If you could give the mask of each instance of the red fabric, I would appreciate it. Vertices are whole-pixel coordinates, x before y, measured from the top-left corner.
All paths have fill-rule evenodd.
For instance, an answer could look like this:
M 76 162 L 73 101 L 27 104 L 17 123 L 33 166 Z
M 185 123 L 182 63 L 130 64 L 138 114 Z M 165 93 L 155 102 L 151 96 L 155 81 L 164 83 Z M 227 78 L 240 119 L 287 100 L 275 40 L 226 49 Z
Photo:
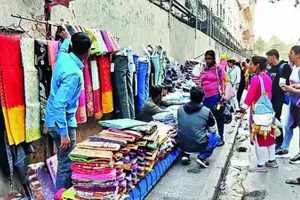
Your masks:
M 89 117 L 93 117 L 94 115 L 93 95 L 93 91 L 91 79 L 91 75 L 89 67 L 89 64 L 87 60 L 84 64 L 84 76 L 85 86 L 86 98 L 86 102 L 87 116 Z
M 98 65 L 98 69 L 100 81 L 101 94 L 101 98 L 103 113 L 109 113 L 113 111 L 113 99 L 111 75 L 110 68 L 111 61 L 110 59 L 110 55 L 104 55 L 97 58 Z
M 0 53 L 1 51 L 0 60 L 0 69 L 2 72 L 3 84 L 4 88 L 5 96 L 1 96 L 3 106 L 6 106 L 6 108 L 10 108 L 26 104 L 24 103 L 24 88 L 23 73 L 21 61 L 20 39 L 19 37 L 15 37 L 0 35 Z

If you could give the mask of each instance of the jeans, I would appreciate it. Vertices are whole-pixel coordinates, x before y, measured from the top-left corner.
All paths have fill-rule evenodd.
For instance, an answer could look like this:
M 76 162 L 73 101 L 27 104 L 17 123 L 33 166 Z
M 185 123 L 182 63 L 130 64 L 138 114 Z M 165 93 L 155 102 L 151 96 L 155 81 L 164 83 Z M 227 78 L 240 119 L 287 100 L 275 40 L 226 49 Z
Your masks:
M 70 138 L 71 143 L 70 148 L 65 151 L 64 151 L 59 148 L 61 143 L 61 138 L 59 134 L 59 130 L 58 127 L 51 127 L 50 130 L 50 134 L 52 137 L 56 146 L 57 150 L 57 154 L 58 162 L 56 178 L 56 189 L 57 191 L 61 189 L 62 188 L 66 188 L 66 189 L 71 187 L 71 175 L 72 171 L 71 170 L 71 166 L 72 162 L 68 156 L 73 149 L 75 148 L 76 144 L 76 129 L 71 127 L 68 127 L 68 134 Z
M 161 67 L 160 62 L 158 56 L 151 56 L 151 61 L 153 64 L 155 68 L 154 79 L 154 85 L 159 85 L 159 83 L 160 77 L 158 77 L 162 74 L 160 73 L 161 71 Z
M 278 98 L 273 98 L 272 101 L 273 108 L 275 113 L 275 117 L 280 121 L 281 121 L 281 117 L 283 104 L 283 100 L 280 100 L 280 98 L 276 99 Z M 283 131 L 281 127 L 280 129 L 281 135 L 277 137 L 276 138 L 276 147 L 278 147 L 276 148 L 281 147 L 281 146 L 283 142 Z
M 215 107 L 218 102 L 220 102 L 221 98 L 222 97 L 218 94 L 211 97 L 205 98 L 203 102 L 203 105 L 207 107 L 211 110 L 213 114 L 216 119 L 218 128 L 218 132 L 222 140 L 223 140 L 224 130 L 224 120 L 222 116 L 221 118 L 219 113 L 215 111 Z
M 135 118 L 134 104 L 133 85 L 133 58 L 129 60 L 128 56 L 119 55 L 115 55 L 113 58 L 113 63 L 115 63 L 115 66 L 113 78 L 115 88 L 114 93 L 115 97 L 115 101 L 116 113 L 118 118 L 131 118 L 131 119 Z M 129 62 L 132 61 L 132 63 Z
M 209 133 L 208 136 L 208 143 L 206 148 L 204 152 L 200 153 L 198 156 L 199 159 L 205 159 L 209 158 L 212 154 L 214 150 L 218 145 L 220 141 L 221 138 L 220 135 L 213 133 Z
M 140 60 L 138 61 L 137 74 L 137 87 L 138 97 L 138 101 L 137 105 L 138 111 L 142 111 L 141 110 L 144 104 L 147 100 L 149 96 L 149 73 L 150 75 L 149 68 L 149 63 L 145 60 Z

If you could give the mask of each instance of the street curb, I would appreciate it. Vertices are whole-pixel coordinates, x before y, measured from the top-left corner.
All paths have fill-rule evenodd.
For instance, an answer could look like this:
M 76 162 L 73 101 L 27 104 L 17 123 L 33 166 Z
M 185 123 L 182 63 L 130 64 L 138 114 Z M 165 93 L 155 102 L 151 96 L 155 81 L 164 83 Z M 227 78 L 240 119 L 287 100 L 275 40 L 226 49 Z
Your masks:
M 231 158 L 232 158 L 236 142 L 238 133 L 239 132 L 239 128 L 243 121 L 243 117 L 237 124 L 233 132 L 234 136 L 234 137 L 230 139 L 232 139 L 231 143 L 231 147 L 229 149 L 229 153 L 228 153 L 224 164 L 221 170 L 219 177 L 218 183 L 215 187 L 215 189 L 213 193 L 211 200 L 217 200 L 221 191 L 220 188 L 220 186 L 227 174 L 230 163 Z

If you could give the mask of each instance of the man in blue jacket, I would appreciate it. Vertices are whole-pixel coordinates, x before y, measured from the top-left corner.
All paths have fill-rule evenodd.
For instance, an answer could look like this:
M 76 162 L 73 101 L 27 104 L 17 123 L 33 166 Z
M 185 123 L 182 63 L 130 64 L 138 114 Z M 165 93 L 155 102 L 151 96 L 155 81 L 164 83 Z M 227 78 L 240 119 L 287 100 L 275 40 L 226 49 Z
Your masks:
M 58 54 L 56 63 L 51 81 L 51 89 L 46 108 L 45 119 L 45 123 L 48 128 L 57 148 L 58 166 L 56 180 L 56 189 L 57 191 L 63 188 L 69 188 L 71 185 L 71 161 L 68 156 L 75 146 L 76 142 L 76 132 L 75 130 L 77 126 L 75 115 L 78 105 L 78 101 L 83 82 L 83 75 L 82 70 L 84 66 L 83 63 L 90 53 L 91 42 L 89 37 L 83 32 L 76 33 L 71 37 L 69 33 L 64 29 L 61 34 L 64 40 L 60 47 Z M 72 45 L 72 49 L 71 53 L 68 53 L 70 44 Z
M 204 95 L 204 91 L 201 87 L 197 86 L 198 87 L 192 87 L 190 91 L 190 102 L 179 108 L 178 113 L 178 135 L 177 139 L 178 147 L 183 151 L 182 162 L 184 164 L 190 164 L 189 153 L 199 153 L 196 161 L 201 166 L 206 168 L 209 164 L 207 160 L 212 154 L 214 149 L 217 147 L 221 137 L 217 133 L 217 128 L 215 119 L 212 113 L 209 108 L 205 107 L 202 103 Z

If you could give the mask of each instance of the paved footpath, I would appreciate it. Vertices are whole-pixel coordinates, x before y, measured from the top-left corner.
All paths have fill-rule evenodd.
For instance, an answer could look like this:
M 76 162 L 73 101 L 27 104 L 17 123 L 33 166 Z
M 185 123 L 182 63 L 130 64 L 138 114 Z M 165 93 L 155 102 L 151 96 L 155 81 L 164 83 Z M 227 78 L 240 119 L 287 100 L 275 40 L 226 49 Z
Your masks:
M 152 190 L 145 199 L 150 200 L 207 200 L 214 199 L 214 196 L 219 189 L 219 182 L 222 174 L 224 174 L 224 170 L 232 147 L 236 132 L 235 128 L 229 125 L 225 129 L 226 134 L 225 137 L 225 143 L 226 143 L 223 147 L 217 148 L 212 156 L 209 161 L 210 165 L 209 168 L 204 169 L 200 169 L 199 165 L 195 162 L 196 158 L 196 154 L 191 157 L 192 161 L 190 165 L 186 166 L 181 165 L 181 159 L 179 158 L 161 179 Z
M 225 179 L 226 186 L 224 191 L 222 191 L 218 199 L 223 200 L 284 200 L 282 199 L 290 200 L 300 200 L 300 186 L 294 186 L 285 184 L 285 180 L 289 178 L 294 178 L 300 176 L 300 165 L 289 164 L 288 157 L 284 158 L 277 158 L 280 167 L 276 169 L 269 169 L 268 173 L 249 173 L 247 169 L 249 165 L 256 165 L 256 159 L 254 146 L 250 145 L 248 137 L 248 130 L 243 130 L 243 127 L 239 129 L 239 133 L 237 137 L 237 141 L 234 150 L 241 146 L 247 148 L 247 152 L 242 152 L 234 151 L 233 155 L 231 159 L 227 175 Z M 289 156 L 295 156 L 298 152 L 299 131 L 295 129 L 294 137 L 293 137 Z M 265 157 L 267 160 L 267 149 L 265 152 Z M 286 107 L 285 110 L 284 115 L 286 112 Z

